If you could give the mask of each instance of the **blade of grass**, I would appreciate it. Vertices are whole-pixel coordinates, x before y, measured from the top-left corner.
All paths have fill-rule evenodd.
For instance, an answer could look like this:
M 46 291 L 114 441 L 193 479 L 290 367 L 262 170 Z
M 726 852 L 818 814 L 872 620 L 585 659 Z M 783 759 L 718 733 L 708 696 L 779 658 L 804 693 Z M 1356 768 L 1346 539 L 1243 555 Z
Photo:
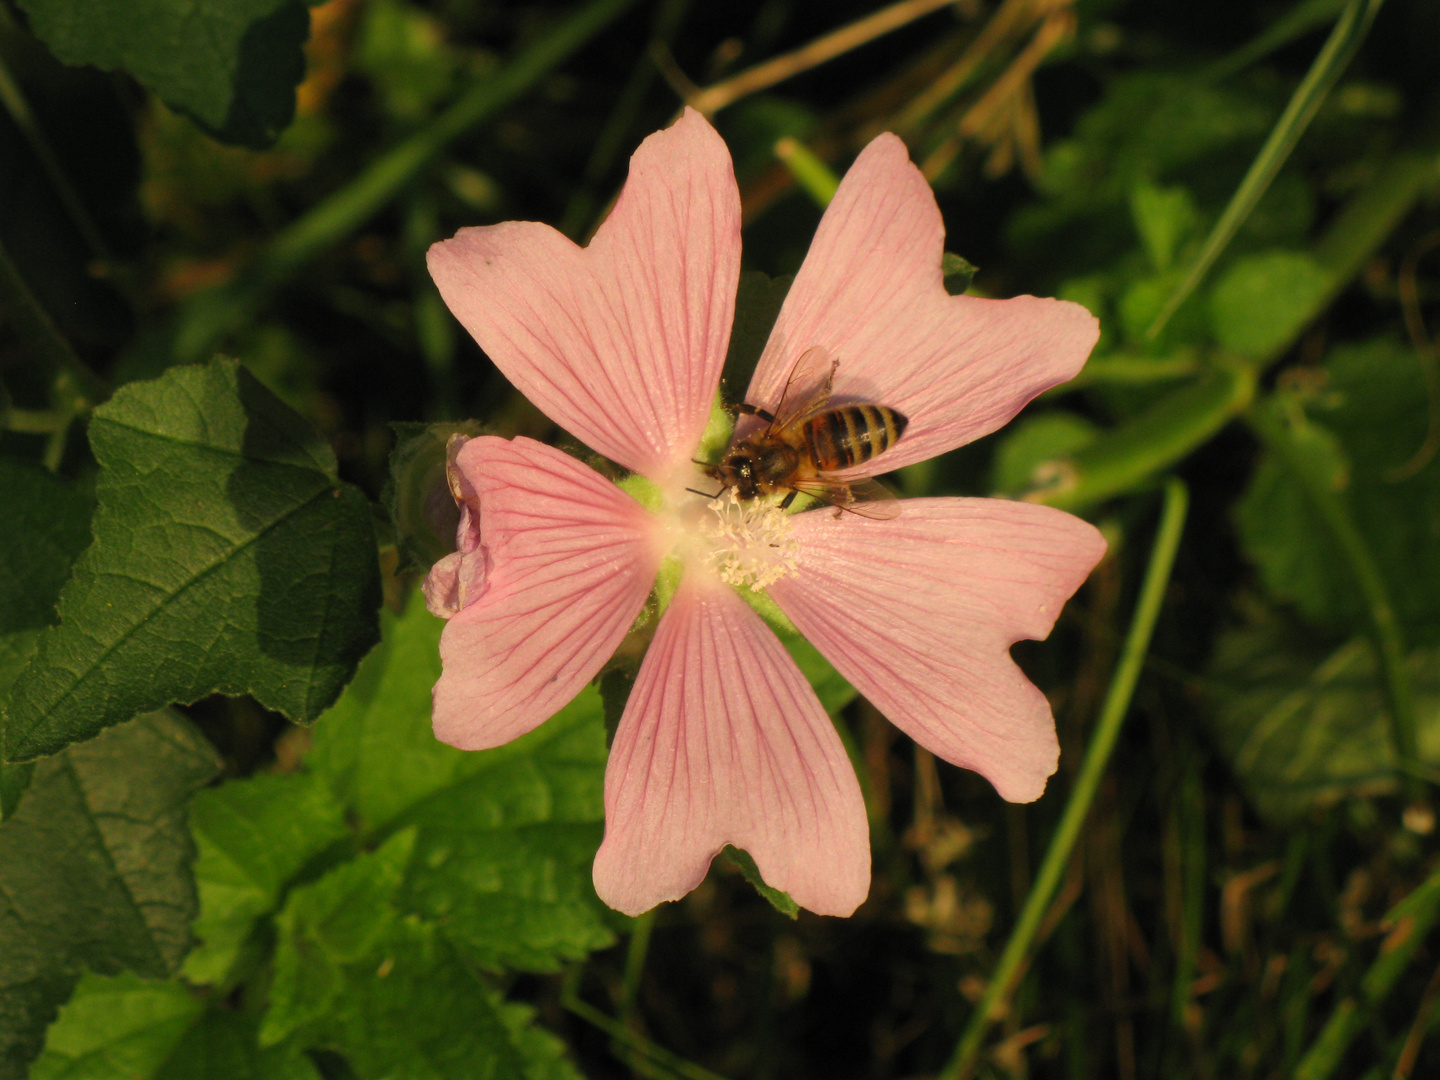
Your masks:
M 787 136 L 777 141 L 773 149 L 775 155 L 791 174 L 803 190 L 823 209 L 828 206 L 839 186 L 839 179 L 827 163 L 795 138 Z
M 1358 993 L 1341 1001 L 1315 1041 L 1294 1070 L 1293 1080 L 1326 1080 L 1336 1072 L 1355 1037 L 1369 1024 L 1372 1012 L 1389 994 L 1440 916 L 1440 869 L 1388 913 L 1385 922 L 1393 927 L 1381 945 L 1379 955 L 1362 978 Z
M 1185 521 L 1188 502 L 1187 488 L 1173 477 L 1166 482 L 1160 523 L 1132 621 L 1091 742 L 1060 820 L 1028 898 L 980 1002 L 959 1039 L 955 1052 L 938 1075 L 940 1080 L 960 1080 L 972 1074 L 989 1027 L 999 1019 L 1025 967 L 1040 924 L 1059 885 L 1097 791 L 1129 706 L 1166 592 Z
M 350 235 L 399 194 L 453 142 L 493 116 L 529 90 L 635 2 L 631 0 L 590 0 L 510 61 L 496 74 L 483 78 L 427 124 L 381 156 L 355 178 L 280 232 L 238 280 L 198 296 L 181 311 L 170 345 L 171 364 L 202 360 L 224 337 L 246 323 L 275 288 L 289 280 L 327 248 Z
M 1321 104 L 1362 43 L 1383 0 L 1350 0 L 1309 71 L 1301 82 L 1195 259 L 1148 329 L 1147 336 L 1155 338 L 1184 301 L 1193 292 L 1261 198 L 1318 111 Z

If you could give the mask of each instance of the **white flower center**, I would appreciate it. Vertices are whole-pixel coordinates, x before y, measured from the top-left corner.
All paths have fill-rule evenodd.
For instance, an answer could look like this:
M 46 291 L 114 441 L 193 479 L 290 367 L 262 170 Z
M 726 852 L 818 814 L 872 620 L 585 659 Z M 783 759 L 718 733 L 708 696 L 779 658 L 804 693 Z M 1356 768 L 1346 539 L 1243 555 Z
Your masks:
M 773 504 L 758 500 L 740 501 L 731 487 L 708 503 L 710 514 L 699 524 L 700 534 L 713 545 L 704 555 L 706 565 L 713 567 L 723 582 L 736 587 L 748 585 L 753 591 L 763 590 L 796 568 L 799 545 L 792 532 L 788 515 Z

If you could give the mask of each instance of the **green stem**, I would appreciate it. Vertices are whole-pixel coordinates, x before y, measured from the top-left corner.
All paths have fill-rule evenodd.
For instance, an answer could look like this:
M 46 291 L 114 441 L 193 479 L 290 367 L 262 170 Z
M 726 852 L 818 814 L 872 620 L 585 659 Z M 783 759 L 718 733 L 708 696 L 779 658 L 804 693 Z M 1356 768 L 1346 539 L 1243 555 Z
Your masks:
M 261 256 L 237 281 L 200 295 L 181 312 L 171 345 L 170 363 L 201 361 L 223 338 L 249 321 L 273 290 L 290 279 L 327 248 L 353 233 L 426 169 L 451 144 L 524 94 L 636 1 L 632 0 L 590 0 L 495 74 L 484 78 L 426 125 L 373 162 L 360 175 L 281 231 Z
M 73 414 L 67 411 L 54 410 L 44 411 L 11 408 L 3 414 L 3 429 L 19 433 L 40 434 L 49 435 L 67 428 L 73 419 Z
M 654 927 L 658 908 L 646 912 L 636 918 L 632 933 L 628 944 L 619 1005 L 620 1020 L 627 1029 L 633 1028 L 640 983 L 642 978 L 650 940 Z
M 1069 510 L 1079 510 L 1135 488 L 1194 450 L 1245 409 L 1253 397 L 1256 375 L 1251 368 L 1239 364 L 1215 368 L 1170 394 L 1146 412 L 1070 456 L 1051 463 L 1051 473 L 1037 489 L 1026 494 L 1027 499 Z
M 1132 697 L 1169 582 L 1186 515 L 1189 496 L 1182 482 L 1172 477 L 1166 482 L 1160 523 L 1132 621 L 1092 739 L 1061 818 L 1024 907 L 981 1000 L 961 1036 L 953 1056 L 939 1074 L 939 1080 L 958 1080 L 971 1074 L 990 1026 L 999 1019 L 1022 973 L 1037 932 L 1059 886 L 1115 744 Z
M 1395 926 L 1382 944 L 1380 954 L 1362 978 L 1358 994 L 1347 997 L 1338 1005 L 1318 1037 L 1298 1064 L 1293 1075 L 1294 1080 L 1327 1080 L 1339 1066 L 1352 1041 L 1369 1023 L 1374 1009 L 1387 997 L 1440 916 L 1440 870 L 1391 910 L 1384 921 Z
M 561 1005 L 569 1012 L 609 1035 L 613 1041 L 623 1044 L 644 1055 L 668 1072 L 685 1080 L 724 1080 L 724 1078 L 661 1047 L 640 1035 L 627 1029 L 624 1025 L 590 1005 L 579 996 L 578 985 L 581 968 L 575 967 L 565 978 L 561 992 Z
M 1092 357 L 1076 377 L 1047 391 L 1047 396 L 1058 396 L 1093 385 L 1142 385 L 1192 378 L 1202 373 L 1201 361 L 1192 349 L 1183 353 L 1165 357 L 1157 357 L 1117 352 Z
M 1309 71 L 1301 82 L 1203 246 L 1147 331 L 1149 338 L 1156 338 L 1173 314 L 1192 293 L 1262 197 L 1320 108 L 1321 104 L 1362 43 L 1383 0 L 1350 0 Z
M 1370 624 L 1372 641 L 1391 718 L 1391 737 L 1396 760 L 1410 787 L 1418 791 L 1420 782 L 1415 778 L 1419 772 L 1414 696 L 1407 664 L 1404 638 L 1388 587 L 1363 536 L 1344 502 L 1327 477 L 1314 467 L 1298 440 L 1293 423 L 1286 416 L 1282 403 L 1272 399 L 1254 406 L 1247 415 L 1252 427 L 1264 443 L 1296 477 L 1316 512 L 1334 537 L 1354 581 L 1363 596 Z

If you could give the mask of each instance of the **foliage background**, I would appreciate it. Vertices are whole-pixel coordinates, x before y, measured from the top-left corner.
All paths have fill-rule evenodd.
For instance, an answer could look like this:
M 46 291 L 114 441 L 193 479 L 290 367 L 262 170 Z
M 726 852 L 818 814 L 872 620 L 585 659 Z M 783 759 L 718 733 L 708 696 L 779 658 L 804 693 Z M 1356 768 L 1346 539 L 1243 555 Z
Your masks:
M 622 0 L 255 0 L 133 6 L 109 0 L 4 0 L 0 5 L 0 652 L 0 1077 L 922 1077 L 1405 1077 L 1440 1071 L 1435 783 L 1440 770 L 1440 112 L 1440 8 L 1426 0 L 1163 3 L 1152 0 L 906 0 L 882 33 L 873 2 Z M 545 220 L 582 240 L 602 218 L 634 145 L 685 101 L 708 107 L 733 152 L 744 198 L 746 268 L 777 279 L 797 269 L 835 174 L 876 131 L 899 131 L 937 189 L 951 249 L 978 266 L 975 293 L 1065 295 L 1102 317 L 1103 339 L 1081 379 L 1042 398 L 1003 433 L 894 478 L 905 493 L 1019 494 L 1085 513 L 1107 530 L 1113 550 L 1046 642 L 1014 650 L 1057 708 L 1062 768 L 1039 804 L 1005 806 L 984 782 L 918 752 L 811 654 L 803 658 L 855 754 L 870 811 L 876 870 L 870 900 L 847 922 L 777 912 L 726 857 L 692 896 L 634 921 L 602 908 L 590 887 L 609 717 L 626 691 L 624 667 L 513 747 L 468 756 L 433 743 L 427 725 L 438 625 L 415 600 L 416 565 L 444 550 L 428 511 L 439 445 L 412 435 L 472 418 L 498 434 L 564 438 L 505 382 L 446 312 L 423 270 L 424 249 L 464 224 Z M 747 275 L 726 389 L 734 398 L 783 283 Z M 822 59 L 791 54 L 853 23 L 862 27 Z M 1134 612 L 1159 604 L 1153 637 Z M 1050 846 L 1083 820 L 1073 850 Z

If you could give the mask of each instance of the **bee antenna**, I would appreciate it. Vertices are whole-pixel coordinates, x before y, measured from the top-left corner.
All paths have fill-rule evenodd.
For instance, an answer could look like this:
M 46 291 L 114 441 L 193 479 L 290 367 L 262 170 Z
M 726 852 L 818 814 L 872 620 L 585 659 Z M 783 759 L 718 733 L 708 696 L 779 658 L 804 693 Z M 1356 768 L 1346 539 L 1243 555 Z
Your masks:
M 717 498 L 724 492 L 725 488 L 723 487 L 713 495 L 699 490 L 688 487 L 684 489 L 689 492 L 712 500 Z

